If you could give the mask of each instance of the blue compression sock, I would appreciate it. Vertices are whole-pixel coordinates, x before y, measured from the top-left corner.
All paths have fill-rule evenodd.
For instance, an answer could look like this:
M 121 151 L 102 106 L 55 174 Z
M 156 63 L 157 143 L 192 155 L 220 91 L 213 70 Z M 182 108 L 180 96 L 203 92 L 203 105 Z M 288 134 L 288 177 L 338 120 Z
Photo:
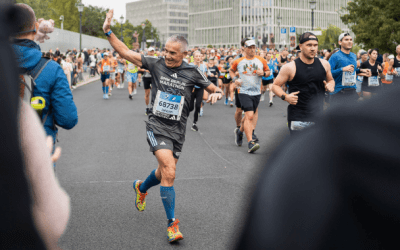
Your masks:
M 157 179 L 155 174 L 156 170 L 155 168 L 146 179 L 140 186 L 139 190 L 143 193 L 146 193 L 148 189 L 156 185 L 160 184 L 160 181 Z
M 110 93 L 109 92 L 109 87 L 107 86 L 106 88 L 105 86 L 106 94 Z
M 175 194 L 174 187 L 168 187 L 160 186 L 160 193 L 165 210 L 166 211 L 167 219 L 170 220 L 174 218 L 175 200 Z
M 105 87 L 102 87 L 103 94 L 105 94 Z

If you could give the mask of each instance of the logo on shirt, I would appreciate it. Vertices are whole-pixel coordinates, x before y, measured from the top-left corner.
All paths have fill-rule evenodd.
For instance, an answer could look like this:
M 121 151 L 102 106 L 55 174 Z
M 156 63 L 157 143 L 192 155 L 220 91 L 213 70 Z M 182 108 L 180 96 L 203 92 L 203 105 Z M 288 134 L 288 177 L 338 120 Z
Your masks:
M 167 144 L 163 141 L 159 144 L 161 145 L 165 145 Z
M 175 73 L 171 75 L 171 77 L 176 78 L 177 78 L 177 73 Z

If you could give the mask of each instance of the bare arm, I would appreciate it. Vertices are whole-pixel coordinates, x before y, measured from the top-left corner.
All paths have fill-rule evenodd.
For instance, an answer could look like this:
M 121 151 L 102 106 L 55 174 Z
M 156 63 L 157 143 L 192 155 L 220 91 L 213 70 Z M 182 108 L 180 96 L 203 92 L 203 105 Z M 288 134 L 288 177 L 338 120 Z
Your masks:
M 326 90 L 330 92 L 334 92 L 335 84 L 335 82 L 331 72 L 331 67 L 328 61 L 324 60 L 321 60 L 322 63 L 326 71 L 326 81 L 324 81 L 325 87 Z
M 285 96 L 285 101 L 292 105 L 296 105 L 298 101 L 298 97 L 297 94 L 301 93 L 299 92 L 294 92 L 290 94 L 286 94 L 282 89 L 282 87 L 284 84 L 292 79 L 292 73 L 294 76 L 295 72 L 295 66 L 294 62 L 290 62 L 289 64 L 286 64 L 282 67 L 280 72 L 278 76 L 275 80 L 273 85 L 272 86 L 272 91 L 279 97 Z
M 42 125 L 34 111 L 28 104 L 22 103 L 20 114 L 20 128 L 21 148 L 24 153 L 24 158 L 26 175 L 29 182 L 33 200 L 32 212 L 34 221 L 38 230 L 50 250 L 57 246 L 58 239 L 60 238 L 66 228 L 70 212 L 70 202 L 68 194 L 63 190 L 55 176 L 50 156 L 49 148 L 46 147 L 46 143 L 45 132 Z M 55 154 L 61 154 L 60 149 L 56 149 Z M 52 138 L 50 143 L 52 146 Z
M 118 52 L 121 57 L 126 59 L 127 60 L 140 67 L 142 66 L 141 58 L 141 54 L 132 51 L 122 42 L 112 33 L 111 35 L 107 37 L 108 40 L 113 48 Z M 111 23 L 113 15 L 113 9 L 107 13 L 107 16 L 103 25 L 103 31 L 106 33 L 110 31 Z

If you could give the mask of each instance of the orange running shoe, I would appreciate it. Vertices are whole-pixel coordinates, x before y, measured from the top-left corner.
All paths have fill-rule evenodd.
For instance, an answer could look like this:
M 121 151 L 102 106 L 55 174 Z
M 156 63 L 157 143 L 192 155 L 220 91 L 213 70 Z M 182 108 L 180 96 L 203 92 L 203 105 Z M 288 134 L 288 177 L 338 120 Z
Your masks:
M 183 236 L 179 229 L 178 223 L 180 223 L 180 222 L 177 218 L 168 228 L 167 230 L 168 234 L 168 239 L 170 243 L 175 242 L 181 240 L 183 240 Z
M 145 210 L 146 206 L 146 201 L 145 199 L 148 193 L 147 192 L 145 193 L 140 192 L 139 188 L 143 181 L 137 180 L 136 179 L 133 183 L 133 187 L 136 193 L 135 205 L 136 207 L 140 212 Z

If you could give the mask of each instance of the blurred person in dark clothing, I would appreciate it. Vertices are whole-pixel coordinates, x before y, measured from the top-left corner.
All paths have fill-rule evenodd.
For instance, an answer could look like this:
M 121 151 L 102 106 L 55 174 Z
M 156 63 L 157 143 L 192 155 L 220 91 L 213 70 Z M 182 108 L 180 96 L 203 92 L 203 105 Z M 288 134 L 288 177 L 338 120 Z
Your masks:
M 397 249 L 400 224 L 400 129 L 400 116 L 396 115 L 400 110 L 399 89 L 383 95 L 371 98 L 369 102 L 355 104 L 351 106 L 338 106 L 330 109 L 324 118 L 314 128 L 287 140 L 279 147 L 263 169 L 251 201 L 251 203 L 236 249 L 387 249 Z
M 45 133 L 35 112 L 29 105 L 21 101 L 19 97 L 19 84 L 17 66 L 9 41 L 9 35 L 17 31 L 20 25 L 26 21 L 27 13 L 12 5 L 0 4 L 0 28 L 4 31 L 0 37 L 0 52 L 2 56 L 0 60 L 0 105 L 5 108 L 0 109 L 0 115 L 4 121 L 0 123 L 0 136 L 1 140 L 0 147 L 0 199 L 2 203 L 0 207 L 0 249 L 56 249 L 58 240 L 65 229 L 69 216 L 69 197 L 60 187 L 55 177 L 51 162 L 56 162 L 62 150 L 57 149 L 51 159 L 50 154 L 52 146 L 52 138 L 48 138 L 46 147 Z

